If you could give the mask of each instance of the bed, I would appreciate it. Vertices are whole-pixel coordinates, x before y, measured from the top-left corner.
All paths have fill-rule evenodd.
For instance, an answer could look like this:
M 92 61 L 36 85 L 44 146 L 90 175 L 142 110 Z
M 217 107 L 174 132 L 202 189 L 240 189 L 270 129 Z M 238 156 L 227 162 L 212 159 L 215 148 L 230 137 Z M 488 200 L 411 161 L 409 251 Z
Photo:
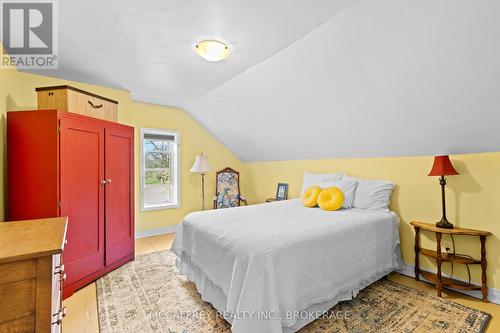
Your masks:
M 394 212 L 380 212 L 357 209 L 348 209 L 331 212 L 303 206 L 300 200 L 294 199 L 250 206 L 190 213 L 185 217 L 179 226 L 172 249 L 178 257 L 177 264 L 180 273 L 195 283 L 204 301 L 210 302 L 231 325 L 232 333 L 263 332 L 273 333 L 286 332 L 295 332 L 341 301 L 352 299 L 362 289 L 394 270 L 403 268 L 399 245 L 399 219 Z

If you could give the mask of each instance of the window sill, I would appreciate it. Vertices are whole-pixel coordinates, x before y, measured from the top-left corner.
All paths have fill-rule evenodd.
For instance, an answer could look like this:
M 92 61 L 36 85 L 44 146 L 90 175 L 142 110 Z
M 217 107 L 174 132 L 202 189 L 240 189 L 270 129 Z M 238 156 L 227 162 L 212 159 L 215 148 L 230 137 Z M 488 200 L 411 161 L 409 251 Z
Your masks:
M 181 207 L 180 203 L 176 203 L 178 204 L 172 204 L 155 206 L 141 207 L 141 212 L 154 211 L 161 210 L 165 210 L 179 208 Z

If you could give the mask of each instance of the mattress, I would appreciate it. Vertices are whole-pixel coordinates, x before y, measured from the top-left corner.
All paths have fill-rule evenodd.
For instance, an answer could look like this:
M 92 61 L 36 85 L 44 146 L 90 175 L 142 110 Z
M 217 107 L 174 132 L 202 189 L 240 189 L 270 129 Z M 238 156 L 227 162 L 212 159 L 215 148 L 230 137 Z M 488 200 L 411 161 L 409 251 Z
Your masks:
M 353 209 L 332 212 L 303 206 L 299 200 L 288 200 L 273 203 L 192 213 L 186 216 L 179 226 L 172 249 L 178 257 L 178 270 L 195 283 L 203 299 L 211 303 L 232 326 L 232 331 L 237 333 L 256 332 L 295 332 L 340 301 L 350 299 L 360 290 L 391 271 L 403 268 L 399 245 L 399 220 L 394 212 L 377 212 Z

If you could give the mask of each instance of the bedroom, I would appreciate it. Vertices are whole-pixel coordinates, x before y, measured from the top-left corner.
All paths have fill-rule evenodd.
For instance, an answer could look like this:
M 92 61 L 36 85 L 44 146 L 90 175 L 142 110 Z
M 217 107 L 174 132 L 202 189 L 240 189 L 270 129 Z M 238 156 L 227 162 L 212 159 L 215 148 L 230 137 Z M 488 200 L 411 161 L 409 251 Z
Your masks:
M 500 3 L 493 1 L 340 0 L 330 1 L 192 1 L 3 1 L 2 8 L 2 59 L 0 73 L 0 222 L 0 254 L 0 332 L 289 332 L 293 331 L 398 332 L 500 332 L 499 225 L 500 158 L 498 124 L 500 57 Z M 442 218 L 452 223 L 454 228 L 434 228 Z M 39 272 L 45 259 L 49 275 Z

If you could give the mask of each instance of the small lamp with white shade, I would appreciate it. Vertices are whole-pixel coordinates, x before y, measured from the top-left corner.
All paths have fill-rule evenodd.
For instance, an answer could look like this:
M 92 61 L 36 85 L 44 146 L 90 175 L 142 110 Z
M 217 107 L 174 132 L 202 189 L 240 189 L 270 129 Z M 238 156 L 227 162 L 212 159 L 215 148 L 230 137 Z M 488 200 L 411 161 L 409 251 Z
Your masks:
M 196 159 L 190 171 L 193 173 L 201 174 L 202 182 L 202 210 L 206 209 L 205 208 L 205 204 L 204 183 L 204 175 L 212 170 L 207 157 L 201 153 L 201 154 L 196 156 Z

